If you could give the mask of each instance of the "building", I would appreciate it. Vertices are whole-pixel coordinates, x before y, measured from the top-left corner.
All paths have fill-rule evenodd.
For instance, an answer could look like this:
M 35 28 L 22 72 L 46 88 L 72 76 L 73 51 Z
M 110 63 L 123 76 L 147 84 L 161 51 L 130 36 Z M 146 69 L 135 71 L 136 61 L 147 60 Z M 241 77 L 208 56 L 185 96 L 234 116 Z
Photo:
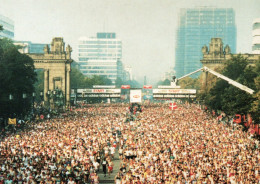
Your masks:
M 256 61 L 260 60 L 260 54 L 240 54 L 242 53 L 236 54 L 232 54 L 232 51 L 229 45 L 223 45 L 222 39 L 220 38 L 212 38 L 209 44 L 209 47 L 205 45 L 201 49 L 203 57 L 202 58 L 200 61 L 203 65 L 213 70 L 221 66 L 228 60 L 232 58 L 232 56 L 236 56 L 240 55 L 248 60 L 250 64 L 254 64 L 257 62 Z
M 0 15 L 0 25 L 2 25 L 4 30 L 2 31 L 0 31 L 0 38 L 5 38 L 14 39 L 14 21 L 2 15 Z
M 255 54 L 260 54 L 260 18 L 256 19 L 255 19 L 253 23 L 253 38 L 252 53 Z
M 213 37 L 221 38 L 224 44 L 228 44 L 231 49 L 233 53 L 236 53 L 236 34 L 235 13 L 233 9 L 229 8 L 215 8 L 201 7 L 203 8 L 185 9 L 181 9 L 179 19 L 178 25 L 176 45 L 175 68 L 177 78 L 178 78 L 194 71 L 202 67 L 200 60 L 202 57 L 201 49 L 203 46 L 208 44 Z
M 132 80 L 133 80 L 132 69 L 132 67 L 130 66 L 125 66 L 124 71 L 125 69 L 125 81 Z
M 30 53 L 34 54 L 32 53 L 38 54 L 36 53 L 40 54 L 43 54 L 44 52 L 44 47 L 48 44 L 37 43 L 33 43 L 29 41 L 14 41 L 14 44 L 17 45 L 21 46 L 22 47 L 18 49 L 20 53 Z M 49 46 L 50 48 L 50 45 Z
M 90 77 L 94 75 L 98 75 L 105 76 L 113 82 L 118 78 L 123 78 L 123 74 L 122 53 L 122 41 L 116 38 L 116 33 L 101 33 L 97 33 L 96 37 L 86 38 L 84 37 L 79 39 L 78 46 L 78 62 L 80 66 L 80 71 L 86 76 Z

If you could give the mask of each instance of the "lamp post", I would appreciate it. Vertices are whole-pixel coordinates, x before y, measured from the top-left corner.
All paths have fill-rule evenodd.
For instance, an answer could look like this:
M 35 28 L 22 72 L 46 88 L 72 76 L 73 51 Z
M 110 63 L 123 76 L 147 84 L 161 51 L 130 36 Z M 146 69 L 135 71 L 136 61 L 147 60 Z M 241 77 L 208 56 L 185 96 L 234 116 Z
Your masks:
M 25 107 L 25 100 L 27 96 L 24 92 L 22 95 L 23 101 L 23 109 L 27 109 Z M 25 110 L 25 112 L 26 112 L 26 111 Z M 22 113 L 23 113 L 23 112 L 22 111 Z
M 49 112 L 50 110 L 50 97 L 51 91 L 49 90 L 47 92 L 48 102 Z
M 13 101 L 12 103 L 13 99 L 13 95 L 11 94 L 9 94 L 10 106 L 10 108 L 9 115 L 11 119 L 13 114 L 12 112 L 13 108 L 12 110 L 12 105 Z M 8 122 L 8 119 L 7 120 Z
M 32 111 L 34 117 L 34 105 L 35 97 L 36 95 L 34 91 L 32 94 L 32 101 L 33 99 L 32 107 Z

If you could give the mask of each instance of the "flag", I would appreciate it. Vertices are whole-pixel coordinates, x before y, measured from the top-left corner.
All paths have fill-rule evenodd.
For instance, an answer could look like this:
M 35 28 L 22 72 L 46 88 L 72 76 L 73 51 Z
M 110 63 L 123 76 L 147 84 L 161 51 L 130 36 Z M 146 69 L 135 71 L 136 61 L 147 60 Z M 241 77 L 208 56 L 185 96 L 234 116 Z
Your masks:
M 12 124 L 16 125 L 16 118 L 11 119 L 10 117 L 8 120 L 8 124 Z
M 171 105 L 168 107 L 172 110 L 176 110 L 177 108 L 177 106 L 175 102 L 173 103 L 168 104 Z

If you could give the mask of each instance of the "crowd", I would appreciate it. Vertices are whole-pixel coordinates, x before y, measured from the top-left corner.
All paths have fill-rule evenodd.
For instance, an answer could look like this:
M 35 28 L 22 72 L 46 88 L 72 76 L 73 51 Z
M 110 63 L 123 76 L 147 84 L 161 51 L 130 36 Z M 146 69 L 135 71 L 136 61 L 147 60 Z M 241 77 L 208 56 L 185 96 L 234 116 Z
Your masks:
M 234 130 L 225 124 L 219 123 L 216 119 L 211 117 L 203 111 L 196 105 L 181 106 L 175 111 L 170 111 L 166 108 L 158 107 L 151 109 L 147 109 L 139 116 L 135 122 L 122 132 L 124 141 L 120 145 L 123 149 L 123 153 L 122 168 L 127 168 L 127 170 L 121 169 L 117 177 L 120 178 L 120 183 L 124 184 L 131 183 L 163 183 L 167 184 L 176 183 L 206 183 L 229 183 L 233 184 L 237 183 L 242 184 L 260 183 L 260 179 L 259 168 L 260 164 L 259 145 L 258 140 L 252 139 L 249 133 L 244 132 L 238 128 Z
M 107 151 L 114 153 L 117 140 L 115 135 L 116 129 L 112 127 L 119 127 L 120 122 L 124 122 L 125 117 L 121 114 L 125 114 L 125 108 L 112 106 L 114 107 L 90 107 L 79 110 L 77 109 L 71 114 L 64 118 L 46 120 L 37 124 L 33 122 L 29 130 L 7 136 L 0 142 L 0 184 L 5 183 L 89 183 L 99 183 L 99 177 L 97 173 L 102 163 L 106 162 L 103 169 L 104 173 L 110 174 L 113 166 L 112 161 L 111 154 L 107 155 Z
M 259 164 L 259 154 L 258 141 L 251 138 L 249 134 L 237 129 L 233 129 L 218 122 L 195 105 L 181 105 L 174 111 L 169 110 L 166 106 L 160 105 L 149 108 L 145 108 L 142 113 L 137 113 L 134 121 L 125 121 L 128 108 L 124 106 L 89 107 L 81 109 L 76 109 L 66 117 L 47 120 L 37 124 L 32 124 L 29 130 L 7 136 L 0 142 L 0 184 L 5 183 L 67 183 L 71 184 L 80 183 L 99 183 L 98 171 L 102 169 L 103 174 L 108 177 L 113 170 L 113 156 L 117 150 L 121 160 L 120 170 L 115 178 L 115 183 L 119 184 L 166 183 L 164 184 L 179 183 L 260 183 Z

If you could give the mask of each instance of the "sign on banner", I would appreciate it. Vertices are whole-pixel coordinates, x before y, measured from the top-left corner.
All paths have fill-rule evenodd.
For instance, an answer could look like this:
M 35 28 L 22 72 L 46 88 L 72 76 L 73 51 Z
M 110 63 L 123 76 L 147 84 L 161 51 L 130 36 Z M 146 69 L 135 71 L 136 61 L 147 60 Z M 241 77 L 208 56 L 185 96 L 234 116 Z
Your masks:
M 130 103 L 141 103 L 142 91 L 140 90 L 130 90 Z

